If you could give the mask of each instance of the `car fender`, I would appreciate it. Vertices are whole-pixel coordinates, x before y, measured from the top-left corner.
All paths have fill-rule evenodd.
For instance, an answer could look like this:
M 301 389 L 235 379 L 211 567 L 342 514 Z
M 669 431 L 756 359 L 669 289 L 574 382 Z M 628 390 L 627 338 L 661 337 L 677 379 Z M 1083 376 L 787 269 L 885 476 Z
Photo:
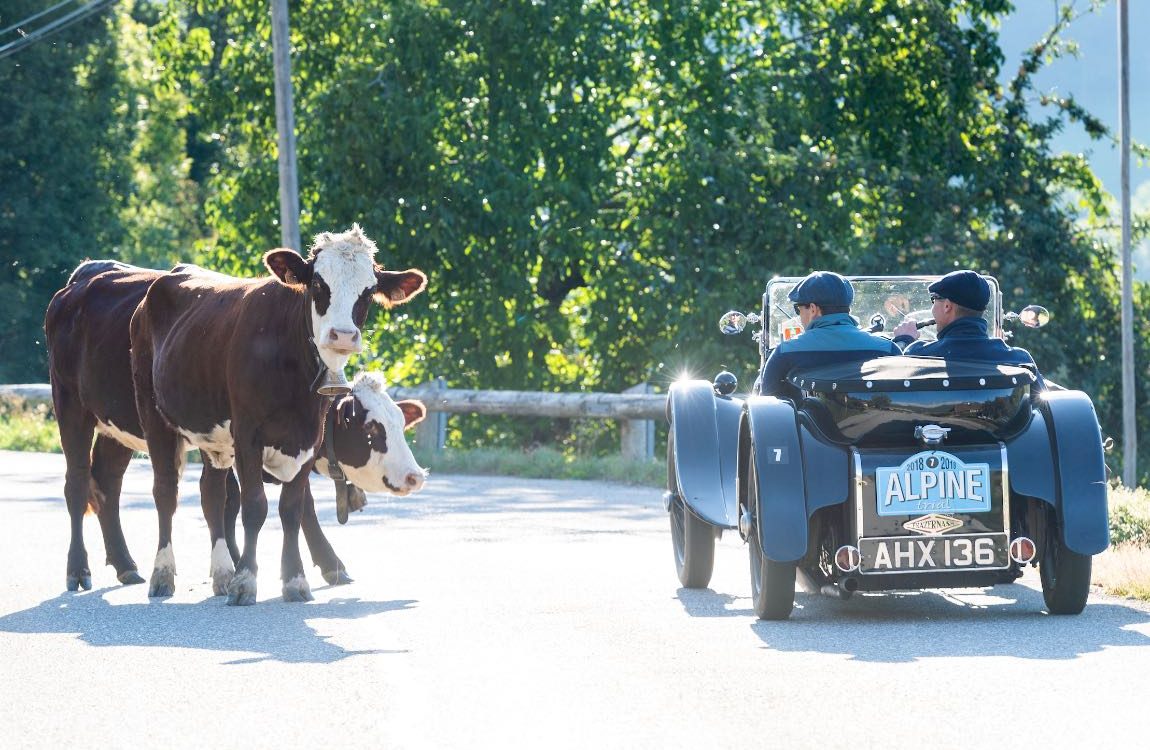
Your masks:
M 737 524 L 736 472 L 739 425 L 743 404 L 742 399 L 717 396 L 711 383 L 703 379 L 673 382 L 669 392 L 667 410 L 675 445 L 673 458 L 679 486 L 677 491 L 692 511 L 709 524 L 733 529 Z
M 1057 495 L 1057 507 L 1066 547 L 1084 556 L 1097 554 L 1109 547 L 1108 490 L 1101 433 L 1095 409 L 1088 395 L 1080 391 L 1045 391 L 1039 405 L 1048 426 Z
M 790 402 L 769 396 L 753 396 L 746 401 L 740 433 L 740 467 L 754 462 L 758 483 L 758 507 L 752 510 L 758 521 L 758 539 L 749 542 L 760 544 L 764 555 L 775 562 L 794 562 L 806 555 L 808 532 L 808 517 L 805 500 L 806 494 L 799 430 L 795 408 Z M 740 482 L 749 478 L 749 472 L 739 470 Z M 746 496 L 745 489 L 740 494 Z

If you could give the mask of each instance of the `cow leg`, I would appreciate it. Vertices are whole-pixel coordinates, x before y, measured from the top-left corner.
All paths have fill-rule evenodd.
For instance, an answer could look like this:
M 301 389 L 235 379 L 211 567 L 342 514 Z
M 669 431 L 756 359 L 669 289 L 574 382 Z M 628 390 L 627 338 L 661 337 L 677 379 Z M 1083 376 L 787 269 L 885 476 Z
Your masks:
M 200 480 L 201 507 L 209 530 L 211 543 L 211 558 L 210 571 L 214 596 L 225 594 L 235 572 L 235 567 L 226 538 L 227 528 L 226 507 L 228 478 L 233 475 L 230 469 L 218 469 L 205 460 Z M 234 515 L 231 533 L 234 539 Z
M 240 560 L 240 551 L 236 540 L 235 529 L 240 510 L 240 488 L 234 470 L 229 470 L 227 476 L 225 509 L 224 513 L 225 525 L 225 538 L 229 553 L 234 564 Z
M 250 605 L 255 603 L 257 591 L 257 571 L 256 552 L 258 536 L 267 515 L 267 501 L 263 484 L 262 451 L 257 441 L 250 438 L 243 440 L 237 430 L 235 443 L 236 459 L 235 465 L 240 488 L 240 509 L 245 538 L 243 551 L 236 566 L 236 573 L 228 587 L 227 605 Z
M 165 426 L 152 423 L 145 427 L 153 470 L 153 495 L 157 511 L 159 532 L 156 558 L 152 575 L 149 582 L 149 597 L 166 597 L 174 595 L 176 570 L 172 539 L 172 519 L 177 507 L 178 483 L 182 473 L 185 447 L 185 441 L 176 433 Z
M 320 527 L 316 511 L 314 498 L 309 481 L 306 486 L 301 513 L 301 527 L 314 564 L 320 567 L 324 580 L 331 585 L 344 585 L 352 582 L 345 566 L 337 555 Z
M 283 533 L 283 545 L 281 559 L 281 578 L 283 582 L 282 593 L 285 602 L 309 601 L 314 598 L 304 572 L 299 546 L 299 534 L 302 508 L 306 501 L 304 496 L 310 493 L 309 467 L 302 468 L 294 479 L 283 484 L 280 498 L 279 511 Z
M 64 494 L 70 518 L 71 539 L 67 559 L 66 587 L 68 591 L 90 590 L 92 586 L 87 554 L 83 539 L 83 519 L 89 504 L 89 493 L 92 488 L 91 475 L 91 449 L 95 426 L 95 417 L 82 407 L 76 394 L 63 387 L 53 389 L 53 400 L 66 466 Z M 101 498 L 93 496 L 93 500 L 98 504 Z
M 104 495 L 97 514 L 101 527 L 106 553 L 106 563 L 115 567 L 118 580 L 124 584 L 136 584 L 144 582 L 128 549 L 120 518 L 120 499 L 124 474 L 132 456 L 132 449 L 105 435 L 97 435 L 92 454 L 92 466 L 91 471 L 95 490 Z

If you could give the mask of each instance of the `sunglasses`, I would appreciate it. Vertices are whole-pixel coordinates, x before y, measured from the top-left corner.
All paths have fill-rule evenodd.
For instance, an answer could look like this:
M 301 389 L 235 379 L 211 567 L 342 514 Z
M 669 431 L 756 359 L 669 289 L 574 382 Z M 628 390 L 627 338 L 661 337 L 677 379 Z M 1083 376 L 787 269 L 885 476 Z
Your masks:
M 934 293 L 930 293 L 929 297 L 932 304 L 937 301 L 942 299 L 946 299 L 946 298 Z
M 803 308 L 809 307 L 809 303 L 804 304 L 794 304 L 793 307 L 794 313 L 797 317 L 800 313 L 800 309 Z

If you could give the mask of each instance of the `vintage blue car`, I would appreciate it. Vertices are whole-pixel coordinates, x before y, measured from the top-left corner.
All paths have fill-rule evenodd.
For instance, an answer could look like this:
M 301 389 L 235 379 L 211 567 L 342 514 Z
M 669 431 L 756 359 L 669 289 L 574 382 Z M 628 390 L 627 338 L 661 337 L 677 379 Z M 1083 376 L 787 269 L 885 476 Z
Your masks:
M 827 365 L 790 374 L 793 398 L 737 394 L 736 376 L 724 371 L 713 380 L 680 380 L 669 393 L 668 488 L 664 501 L 670 516 L 676 570 L 684 588 L 706 588 L 713 572 L 716 539 L 726 529 L 735 529 L 748 544 L 754 612 L 761 619 L 787 619 L 793 610 L 796 578 L 805 590 L 846 598 L 856 591 L 988 586 L 1015 581 L 1026 565 L 1037 565 L 1048 612 L 1075 615 L 1084 609 L 1089 593 L 1092 556 L 1108 547 L 1107 475 L 1101 433 L 1091 399 L 1083 392 L 1058 388 L 1036 389 L 1036 374 L 1027 368 L 921 357 L 896 356 Z M 932 338 L 927 286 L 939 277 L 850 277 L 856 291 L 852 311 L 875 335 L 887 335 L 903 318 L 918 321 L 924 337 Z M 786 296 L 800 278 L 775 278 L 767 285 L 760 314 L 726 313 L 719 324 L 725 333 L 737 334 L 748 324 L 763 326 L 755 335 L 762 361 L 778 343 L 803 331 Z M 985 277 L 992 287 L 991 303 L 985 314 L 992 334 L 1007 339 L 1003 320 L 1038 328 L 1050 315 L 1037 305 L 1003 315 L 998 281 Z

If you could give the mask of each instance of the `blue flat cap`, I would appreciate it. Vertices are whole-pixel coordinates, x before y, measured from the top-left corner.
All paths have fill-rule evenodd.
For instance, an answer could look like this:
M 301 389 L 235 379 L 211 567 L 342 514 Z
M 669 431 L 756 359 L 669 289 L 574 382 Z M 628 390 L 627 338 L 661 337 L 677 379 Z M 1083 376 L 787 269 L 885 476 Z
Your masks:
M 985 311 L 989 303 L 991 291 L 988 282 L 979 274 L 970 270 L 961 270 L 947 274 L 937 281 L 928 286 L 928 291 L 965 308 L 979 312 Z
M 793 304 L 816 304 L 822 307 L 849 307 L 853 300 L 854 292 L 851 283 L 845 278 L 837 273 L 825 271 L 817 271 L 808 275 L 793 288 L 787 297 Z

